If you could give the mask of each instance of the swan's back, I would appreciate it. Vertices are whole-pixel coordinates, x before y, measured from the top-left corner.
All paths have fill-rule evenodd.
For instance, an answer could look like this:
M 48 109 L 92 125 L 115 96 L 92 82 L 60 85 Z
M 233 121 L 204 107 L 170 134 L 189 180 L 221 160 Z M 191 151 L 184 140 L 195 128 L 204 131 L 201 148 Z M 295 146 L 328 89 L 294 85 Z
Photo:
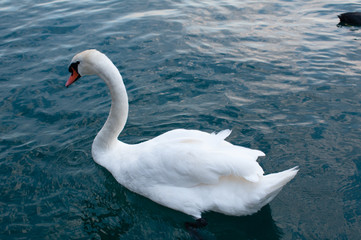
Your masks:
M 163 205 L 199 218 L 204 211 L 214 211 L 231 215 L 246 215 L 254 213 L 268 203 L 277 195 L 284 185 L 290 181 L 296 174 L 298 170 L 296 168 L 273 174 L 263 176 L 263 170 L 256 161 L 259 156 L 265 155 L 260 151 L 234 145 L 224 140 L 232 131 L 226 130 L 216 134 L 211 134 L 195 130 L 176 129 L 163 134 L 149 141 L 134 145 L 130 145 L 128 150 L 130 162 L 118 172 L 113 172 L 113 174 L 121 184 Z M 132 181 L 122 177 L 131 175 L 138 176 Z
M 361 26 L 361 12 L 348 12 L 338 15 L 338 16 L 340 20 L 340 24 L 346 25 L 357 26 Z

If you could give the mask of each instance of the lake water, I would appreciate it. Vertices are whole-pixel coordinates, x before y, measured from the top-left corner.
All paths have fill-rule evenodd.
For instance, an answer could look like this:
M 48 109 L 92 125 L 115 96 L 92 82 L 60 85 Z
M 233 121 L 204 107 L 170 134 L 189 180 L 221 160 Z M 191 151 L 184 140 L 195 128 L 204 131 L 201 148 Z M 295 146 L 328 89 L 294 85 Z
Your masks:
M 69 75 L 67 66 L 75 53 L 93 47 L 107 54 L 122 73 L 129 94 L 130 110 L 128 122 L 120 137 L 123 142 L 135 143 L 152 138 L 168 130 L 179 128 L 197 129 L 209 132 L 230 128 L 234 131 L 228 140 L 233 143 L 262 150 L 267 156 L 259 160 L 266 173 L 276 172 L 298 165 L 301 171 L 271 203 L 255 215 L 243 217 L 231 217 L 213 213 L 203 214 L 210 224 L 199 233 L 206 239 L 360 239 L 361 228 L 361 27 L 339 27 L 337 15 L 343 12 L 361 10 L 359 1 L 344 1 L 337 3 L 323 0 L 297 1 L 174 0 L 132 1 L 70 1 L 66 0 L 48 1 L 5 0 L 0 2 L 0 92 L 1 96 L 0 109 L 1 126 L 0 145 L 0 239 L 192 239 L 182 224 L 190 217 L 158 205 L 120 186 L 108 172 L 93 161 L 91 155 L 92 140 L 106 119 L 110 104 L 109 92 L 104 83 L 95 76 L 83 78 L 68 88 L 63 87 Z

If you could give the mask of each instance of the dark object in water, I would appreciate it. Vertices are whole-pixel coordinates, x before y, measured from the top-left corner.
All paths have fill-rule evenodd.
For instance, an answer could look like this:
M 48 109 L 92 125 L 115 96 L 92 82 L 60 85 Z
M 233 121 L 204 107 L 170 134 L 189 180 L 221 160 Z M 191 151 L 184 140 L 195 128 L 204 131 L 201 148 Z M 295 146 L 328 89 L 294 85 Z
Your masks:
M 340 20 L 340 24 L 343 25 L 360 26 L 361 26 L 361 12 L 346 12 L 348 13 L 344 13 L 340 15 L 338 15 L 338 16 Z

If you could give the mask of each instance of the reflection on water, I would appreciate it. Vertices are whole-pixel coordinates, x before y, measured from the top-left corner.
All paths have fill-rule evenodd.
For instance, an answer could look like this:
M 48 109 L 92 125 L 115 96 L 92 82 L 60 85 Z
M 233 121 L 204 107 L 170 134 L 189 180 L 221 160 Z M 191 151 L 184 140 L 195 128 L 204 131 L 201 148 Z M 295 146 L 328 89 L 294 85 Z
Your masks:
M 204 214 L 210 224 L 200 233 L 207 239 L 317 239 L 338 238 L 357 239 L 361 234 L 359 173 L 360 169 L 360 80 L 361 31 L 356 27 L 337 27 L 339 13 L 356 10 L 361 6 L 355 1 L 336 3 L 321 1 L 296 2 L 290 1 L 257 2 L 251 1 L 196 1 L 192 0 L 166 1 L 73 1 L 62 0 L 49 2 L 5 1 L 0 2 L 0 51 L 1 87 L 0 186 L 0 239 L 32 238 L 157 239 L 190 239 L 182 224 L 190 217 L 160 206 L 121 187 L 109 173 L 94 163 L 91 157 L 90 148 L 93 138 L 106 119 L 110 103 L 109 94 L 104 83 L 95 77 L 84 78 L 73 88 L 66 89 L 64 85 L 68 76 L 67 67 L 74 54 L 87 48 L 96 48 L 106 53 L 121 71 L 129 93 L 130 109 L 128 124 L 119 138 L 132 144 L 149 139 L 174 128 L 192 128 L 211 132 L 229 128 L 233 129 L 229 142 L 262 150 L 268 156 L 259 160 L 266 173 L 275 172 L 297 165 L 302 169 L 295 179 L 287 185 L 278 197 L 258 213 L 247 217 L 230 217 L 212 213 Z

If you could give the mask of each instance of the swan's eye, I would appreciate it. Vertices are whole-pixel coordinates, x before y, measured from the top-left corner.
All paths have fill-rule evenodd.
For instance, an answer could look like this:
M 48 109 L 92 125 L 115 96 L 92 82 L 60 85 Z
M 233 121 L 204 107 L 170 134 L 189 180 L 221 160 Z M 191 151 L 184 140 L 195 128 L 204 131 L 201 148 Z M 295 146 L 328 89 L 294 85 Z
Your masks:
M 78 61 L 76 62 L 71 63 L 71 65 L 69 67 L 68 71 L 73 74 L 73 70 L 75 70 L 78 74 L 78 66 L 80 62 Z

